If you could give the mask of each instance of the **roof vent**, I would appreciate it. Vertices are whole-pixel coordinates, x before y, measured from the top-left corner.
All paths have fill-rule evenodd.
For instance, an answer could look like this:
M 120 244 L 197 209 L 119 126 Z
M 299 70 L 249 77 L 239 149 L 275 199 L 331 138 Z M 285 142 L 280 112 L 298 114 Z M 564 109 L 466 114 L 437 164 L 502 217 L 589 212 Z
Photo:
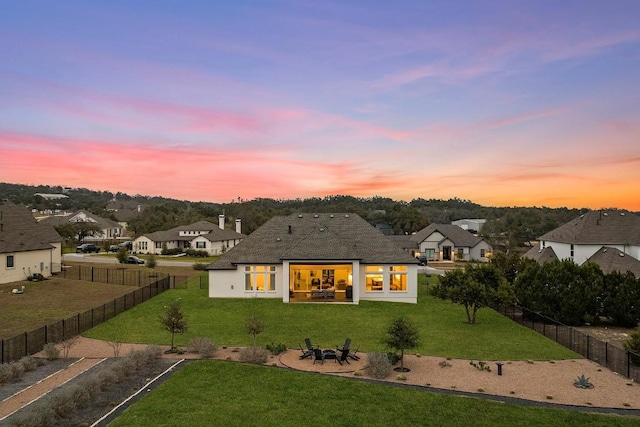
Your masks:
M 278 236 L 276 239 L 277 242 L 280 242 L 281 240 L 280 236 L 279 238 Z
M 624 253 L 620 252 L 619 255 L 620 257 L 624 257 L 626 255 Z
M 603 212 L 603 216 L 608 216 L 608 213 L 607 212 Z
M 620 212 L 621 217 L 622 216 L 625 216 L 625 213 L 624 212 Z
M 334 214 L 330 214 L 330 218 L 334 218 Z
M 322 226 L 319 230 L 320 232 L 324 232 L 325 230 L 324 226 L 323 228 Z
M 349 214 L 345 214 L 345 218 L 349 218 Z
M 319 216 L 320 215 L 316 214 L 315 213 L 314 218 L 319 218 Z
M 607 252 L 607 248 L 604 248 L 602 252 L 604 253 Z
M 304 215 L 300 214 L 299 213 L 298 218 L 303 218 L 303 216 Z

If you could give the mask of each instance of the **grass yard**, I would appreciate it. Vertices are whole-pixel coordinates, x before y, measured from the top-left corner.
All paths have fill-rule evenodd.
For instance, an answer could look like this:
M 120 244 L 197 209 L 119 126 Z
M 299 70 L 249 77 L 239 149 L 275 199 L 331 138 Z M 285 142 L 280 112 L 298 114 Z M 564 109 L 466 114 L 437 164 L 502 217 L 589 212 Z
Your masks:
M 408 425 L 431 426 L 535 426 L 554 425 L 587 427 L 638 426 L 638 420 L 634 418 L 590 414 L 528 406 L 524 406 L 432 393 L 426 391 L 292 371 L 269 367 L 217 361 L 200 361 L 190 363 L 175 374 L 165 383 L 124 412 L 109 426 L 211 426 L 215 425 L 234 426 L 298 426 L 310 424 L 340 426 L 403 426 Z
M 420 346 L 411 353 L 458 358 L 485 360 L 542 360 L 576 358 L 581 356 L 488 309 L 479 310 L 476 326 L 467 324 L 463 307 L 436 299 L 427 294 L 427 283 L 422 279 L 418 304 L 361 301 L 359 305 L 311 304 L 285 304 L 277 299 L 210 299 L 206 290 L 193 288 L 170 290 L 87 331 L 85 336 L 104 340 L 156 344 L 170 344 L 170 334 L 163 329 L 158 319 L 169 301 L 181 298 L 189 327 L 187 334 L 175 336 L 177 345 L 187 345 L 192 337 L 208 337 L 219 345 L 246 346 L 251 344 L 251 338 L 245 330 L 244 323 L 253 312 L 262 319 L 266 329 L 258 336 L 257 345 L 284 343 L 288 348 L 296 348 L 308 336 L 313 344 L 328 348 L 343 343 L 346 337 L 352 338 L 352 346 L 366 352 L 387 350 L 380 342 L 386 334 L 386 327 L 394 317 L 405 316 L 411 319 L 419 330 Z
M 0 284 L 0 338 L 7 339 L 17 335 L 69 317 L 80 312 L 99 306 L 134 290 L 132 286 L 114 285 L 81 281 L 67 280 L 57 277 L 38 282 L 23 281 L 6 284 Z M 12 294 L 12 289 L 21 287 L 23 284 L 26 288 L 24 294 Z

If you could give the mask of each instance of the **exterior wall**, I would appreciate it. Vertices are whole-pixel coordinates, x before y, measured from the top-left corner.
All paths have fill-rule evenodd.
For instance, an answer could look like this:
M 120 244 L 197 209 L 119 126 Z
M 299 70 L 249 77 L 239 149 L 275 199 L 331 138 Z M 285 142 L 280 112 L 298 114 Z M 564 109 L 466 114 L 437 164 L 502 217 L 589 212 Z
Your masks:
M 197 237 L 192 240 L 190 245 L 191 249 L 198 250 L 205 250 L 211 255 L 220 255 L 232 248 L 239 243 L 242 239 L 237 239 L 221 241 L 211 241 L 203 237 Z M 202 242 L 205 241 L 205 248 L 197 248 L 197 242 Z
M 236 270 L 209 270 L 209 298 L 283 298 L 283 265 L 276 265 L 276 287 L 275 291 L 267 291 L 263 292 L 253 291 L 245 291 L 245 273 L 244 266 L 240 265 Z M 288 291 L 286 294 L 288 301 Z
M 492 252 L 492 246 L 487 242 L 483 240 L 477 244 L 477 245 L 470 249 L 470 260 L 473 260 L 485 262 L 489 262 L 489 258 L 486 257 L 486 254 Z M 481 251 L 483 248 L 485 251 L 485 255 L 483 258 L 481 255 Z
M 38 250 L 21 252 L 7 253 L 0 254 L 0 283 L 8 283 L 25 280 L 31 275 L 35 273 L 39 273 L 46 277 L 50 277 L 52 272 L 52 264 L 55 257 L 53 254 L 54 249 L 48 249 L 44 250 Z M 14 267 L 10 268 L 6 268 L 6 259 L 7 255 L 13 255 L 14 259 Z
M 243 264 L 235 270 L 209 270 L 209 298 L 278 298 L 289 303 L 289 263 L 285 261 L 284 265 L 276 265 L 275 291 L 269 292 L 245 291 L 245 272 Z M 413 303 L 417 303 L 417 266 L 412 265 L 407 266 L 407 291 L 391 291 L 389 285 L 389 265 L 383 265 L 384 273 L 383 292 L 366 292 L 366 280 L 365 267 L 354 261 L 352 282 L 353 286 L 352 303 L 357 304 L 361 300 Z
M 419 245 L 419 250 L 421 254 L 425 254 L 427 251 L 427 249 L 434 249 L 434 256 L 428 259 L 431 260 L 436 261 L 440 260 L 442 255 L 440 250 L 439 243 L 444 237 L 441 233 L 435 232 L 430 235 L 423 241 Z
M 545 247 L 552 247 L 557 256 L 560 260 L 565 259 L 572 259 L 576 264 L 581 265 L 590 257 L 598 251 L 603 245 L 574 245 L 574 256 L 571 258 L 571 244 L 565 243 L 545 241 Z M 612 247 L 622 250 L 622 246 L 618 245 L 612 245 Z
M 359 296 L 359 300 L 394 302 L 417 303 L 417 265 L 407 265 L 407 291 L 390 291 L 389 269 L 391 265 L 383 265 L 383 287 L 382 291 L 366 291 L 366 265 L 359 266 L 358 273 L 359 273 L 357 289 Z M 354 269 L 354 298 L 356 292 L 355 271 Z

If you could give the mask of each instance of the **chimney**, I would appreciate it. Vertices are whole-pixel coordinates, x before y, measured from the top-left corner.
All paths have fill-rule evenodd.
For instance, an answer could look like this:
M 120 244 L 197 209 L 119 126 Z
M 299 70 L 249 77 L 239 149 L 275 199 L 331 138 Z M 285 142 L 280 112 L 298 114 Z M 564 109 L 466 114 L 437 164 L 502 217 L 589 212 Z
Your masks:
M 235 230 L 237 233 L 241 233 L 241 219 L 236 219 L 235 222 Z
M 218 216 L 219 224 L 219 228 L 223 230 L 224 230 L 225 214 L 224 216 L 223 214 Z

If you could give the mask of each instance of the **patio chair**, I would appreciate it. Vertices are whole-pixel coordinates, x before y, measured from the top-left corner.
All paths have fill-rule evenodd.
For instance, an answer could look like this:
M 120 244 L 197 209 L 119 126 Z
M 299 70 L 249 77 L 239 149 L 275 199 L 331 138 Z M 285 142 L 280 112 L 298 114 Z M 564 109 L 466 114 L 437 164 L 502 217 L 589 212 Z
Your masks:
M 357 348 L 355 352 L 351 352 L 350 348 L 351 340 L 350 338 L 347 338 L 342 348 L 337 347 L 337 350 L 340 351 L 349 350 L 348 356 L 353 360 L 360 360 L 360 357 L 356 355 L 356 354 L 358 350 Z
M 314 348 L 313 351 L 314 358 L 313 363 L 314 364 L 318 361 L 322 362 L 321 363 L 322 366 L 324 362 L 324 355 L 323 351 L 319 348 Z
M 314 354 L 313 349 L 309 350 L 310 349 L 303 349 L 301 345 L 299 345 L 299 347 L 301 351 L 302 354 L 299 357 L 300 360 L 304 359 L 313 355 Z
M 350 364 L 348 360 L 349 354 L 349 349 L 343 349 L 345 350 L 340 350 L 340 356 L 336 358 L 336 359 L 341 366 L 342 364 L 342 362 L 346 362 L 349 366 Z
M 307 350 L 312 351 L 314 350 L 314 348 L 309 338 L 305 338 L 305 343 Z

